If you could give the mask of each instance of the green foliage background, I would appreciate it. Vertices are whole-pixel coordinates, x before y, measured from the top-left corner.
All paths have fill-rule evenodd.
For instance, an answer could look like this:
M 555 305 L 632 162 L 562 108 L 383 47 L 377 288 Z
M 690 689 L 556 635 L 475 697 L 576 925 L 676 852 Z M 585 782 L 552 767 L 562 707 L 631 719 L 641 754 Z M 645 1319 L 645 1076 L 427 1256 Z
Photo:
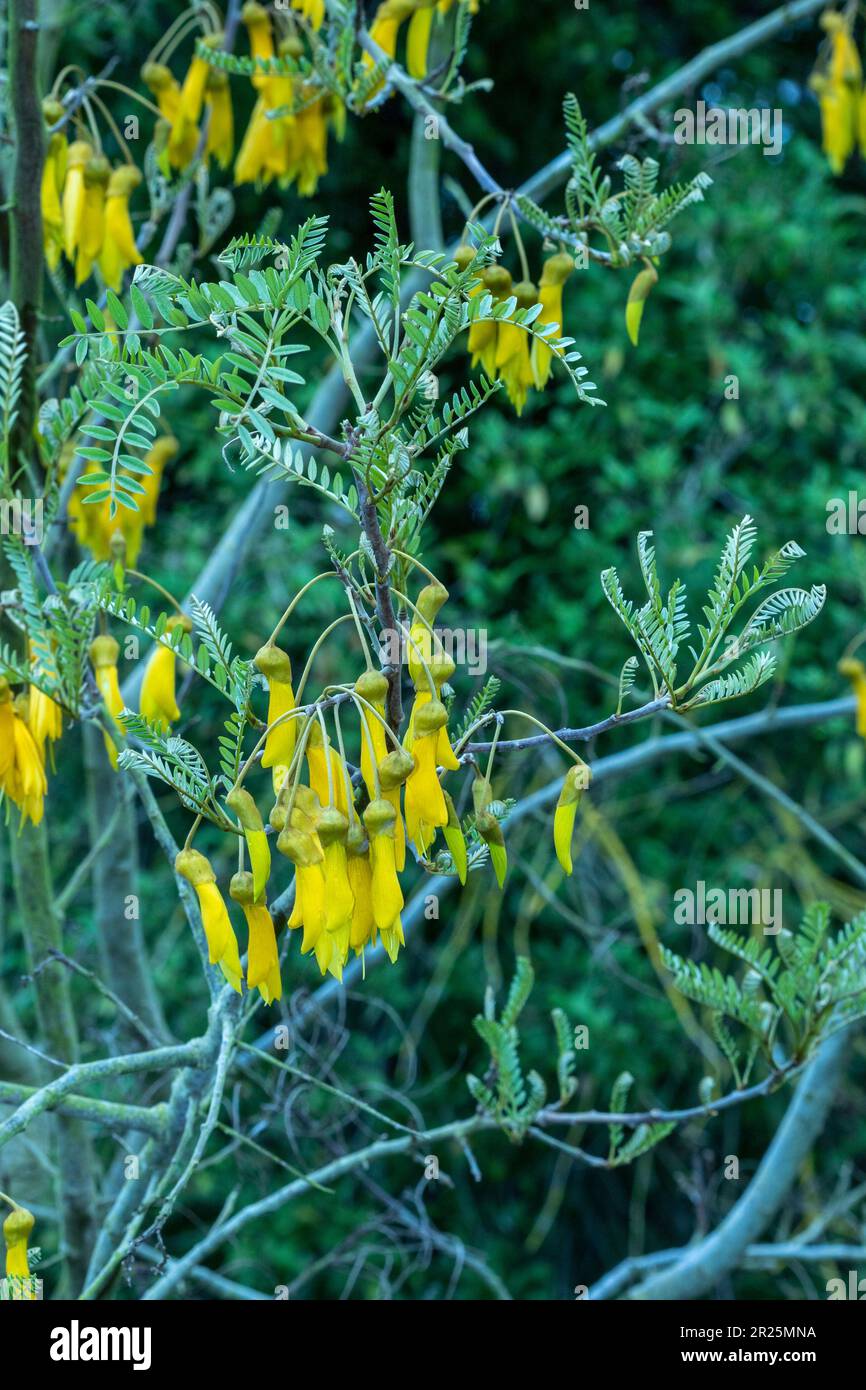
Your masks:
M 725 531 L 747 511 L 757 518 L 762 553 L 793 537 L 808 551 L 795 582 L 827 582 L 830 597 L 821 619 L 787 645 L 777 682 L 722 716 L 847 693 L 835 663 L 863 622 L 866 539 L 827 535 L 827 501 L 861 485 L 866 354 L 866 167 L 858 159 L 836 180 L 820 155 L 817 107 L 806 86 L 819 34 L 809 22 L 734 64 L 689 98 L 783 108 L 787 141 L 780 159 L 754 148 L 686 148 L 633 135 L 623 147 L 659 157 L 665 182 L 707 169 L 715 181 L 704 202 L 679 218 L 634 351 L 625 336 L 624 307 L 630 276 L 594 268 L 571 277 L 565 322 L 609 406 L 581 410 L 561 379 L 517 421 L 503 394 L 479 417 L 431 522 L 424 557 L 452 589 L 446 624 L 486 627 L 493 669 L 511 698 L 553 723 L 587 723 L 614 708 L 616 674 L 631 649 L 597 582 L 600 569 L 615 563 L 628 590 L 638 579 L 633 539 L 638 529 L 653 529 L 663 575 L 684 575 L 694 595 L 707 586 Z M 539 816 L 508 838 L 512 870 L 501 898 L 484 871 L 416 932 L 395 968 L 382 966 L 302 1035 L 310 1070 L 330 1059 L 325 1078 L 393 1112 L 437 1124 L 472 1109 L 462 1074 L 484 1068 L 483 1050 L 470 1025 L 487 984 L 501 990 L 518 951 L 531 953 L 538 983 L 523 1019 L 527 1060 L 551 1079 L 550 1008 L 590 1027 L 590 1050 L 578 1054 L 579 1104 L 605 1107 L 616 1075 L 632 1071 L 634 1105 L 692 1105 L 708 1062 L 685 1037 L 642 946 L 619 866 L 589 835 L 572 881 L 565 881 L 553 858 L 550 814 Z M 683 1129 L 634 1166 L 612 1174 L 583 1170 L 542 1147 L 511 1147 L 495 1134 L 473 1144 L 482 1180 L 474 1182 L 459 1147 L 438 1155 L 450 1182 L 424 1183 L 421 1164 L 401 1158 L 368 1176 L 391 1196 L 412 1205 L 416 1183 L 435 1226 L 480 1251 L 516 1297 L 567 1299 L 626 1255 L 680 1244 L 719 1221 L 757 1164 L 787 1102 L 784 1094 Z M 466 74 L 496 82 L 450 115 L 499 179 L 512 187 L 562 148 L 559 98 L 574 89 L 593 127 L 633 94 L 764 9 L 687 0 L 650 8 L 633 0 L 576 11 L 566 0 L 492 0 L 475 23 Z M 818 896 L 846 920 L 864 899 L 795 822 L 710 760 L 681 758 L 599 787 L 591 799 L 638 868 L 659 939 L 677 951 L 714 957 L 703 931 L 673 925 L 673 891 L 702 879 L 717 886 L 782 888 L 787 926 Z M 378 1197 L 362 1180 L 344 1180 L 333 1197 L 313 1192 L 226 1249 L 220 1271 L 265 1292 L 299 1279 L 298 1296 L 437 1298 L 450 1296 L 454 1251 L 410 1262 L 377 1226 Z M 183 445 L 141 563 L 178 593 L 187 588 L 251 480 L 223 465 L 206 412 L 191 398 L 170 419 Z M 253 229 L 266 206 L 280 206 L 285 234 L 313 209 L 331 214 L 333 257 L 369 244 L 366 202 L 386 171 L 406 230 L 409 115 L 397 99 L 380 115 L 353 122 L 314 203 L 241 189 L 232 233 Z M 840 721 L 749 743 L 742 753 L 859 853 L 863 835 L 864 747 Z M 264 640 L 290 593 L 321 566 L 319 498 L 295 492 L 288 532 L 274 530 L 246 561 L 222 616 L 248 654 Z M 276 1107 L 265 1144 L 305 1169 L 328 1156 L 338 1120 L 356 1143 L 380 1130 L 332 1098 L 296 1093 L 267 1069 L 262 1100 Z M 115 51 L 127 77 L 175 10 L 161 3 L 71 9 L 62 54 L 94 71 Z M 782 1221 L 792 1233 L 825 1203 L 846 1164 L 863 1180 L 863 1039 L 832 1122 Z M 156 953 L 159 989 L 178 1037 L 201 1027 L 206 997 L 179 910 Z M 205 1167 L 166 1234 L 174 1253 L 212 1222 L 229 1192 L 231 1165 Z M 822 1297 L 829 1268 L 740 1274 L 720 1296 Z M 51 822 L 77 854 L 78 788 L 61 755 L 51 794 Z M 144 932 L 152 942 L 165 924 L 165 875 L 154 848 L 142 879 Z M 300 610 L 289 641 L 299 660 L 329 612 L 329 586 L 316 587 Z M 546 783 L 562 768 L 558 754 L 510 758 L 511 796 Z M 235 1155 L 245 1201 L 286 1177 L 250 1150 Z M 451 236 L 462 222 L 453 182 L 475 201 L 468 174 L 446 155 L 443 218 Z M 201 686 L 183 712 L 202 742 L 220 712 Z M 285 976 L 290 990 L 315 988 L 319 974 L 293 941 Z M 87 1043 L 99 1052 L 108 1018 L 83 988 L 79 996 Z M 275 1139 L 299 1106 L 322 1126 L 292 1147 Z M 92 947 L 86 902 L 77 902 L 72 942 L 83 957 Z M 596 757 L 650 736 L 645 725 L 601 740 Z M 490 1289 L 467 1269 L 454 1296 L 490 1297 Z M 338 640 L 322 663 L 325 676 L 355 658 Z M 465 380 L 467 360 L 453 357 L 442 377 L 443 392 Z M 48 332 L 63 336 L 65 307 L 50 299 Z M 727 1154 L 740 1156 L 740 1183 L 721 1177 Z M 739 400 L 724 399 L 727 374 L 739 377 Z M 577 505 L 589 507 L 589 530 L 574 529 Z M 176 831 L 184 819 L 160 797 Z M 347 1285 L 359 1246 L 367 1253 Z M 672 111 L 658 119 L 669 138 Z

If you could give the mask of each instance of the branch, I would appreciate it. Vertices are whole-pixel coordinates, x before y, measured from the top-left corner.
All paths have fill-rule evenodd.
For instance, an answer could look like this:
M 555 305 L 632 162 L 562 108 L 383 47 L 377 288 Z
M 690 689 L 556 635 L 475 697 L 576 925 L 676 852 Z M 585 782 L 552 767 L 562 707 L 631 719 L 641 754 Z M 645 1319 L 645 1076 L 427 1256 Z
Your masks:
M 152 1135 L 162 1134 L 165 1128 L 167 1111 L 162 1103 L 149 1107 L 99 1100 L 72 1094 L 47 1107 L 63 1115 L 96 1123 L 109 1128 L 119 1127 Z M 35 1087 L 5 1082 L 0 1082 L 0 1104 L 19 1104 L 30 1099 L 39 1092 Z

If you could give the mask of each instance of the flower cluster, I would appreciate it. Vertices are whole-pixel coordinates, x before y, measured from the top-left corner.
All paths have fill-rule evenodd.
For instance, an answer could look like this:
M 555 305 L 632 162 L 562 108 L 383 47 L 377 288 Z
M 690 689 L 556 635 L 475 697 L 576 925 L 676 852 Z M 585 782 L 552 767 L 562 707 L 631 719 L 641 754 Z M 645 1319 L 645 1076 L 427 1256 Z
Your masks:
M 313 196 L 320 178 L 327 172 L 328 133 L 331 128 L 341 140 L 345 129 L 345 107 L 333 93 L 291 71 L 292 63 L 305 53 L 305 44 L 297 32 L 290 31 L 282 37 L 276 36 L 268 10 L 256 0 L 247 0 L 241 15 L 248 32 L 251 55 L 264 70 L 250 78 L 258 96 L 234 166 L 235 183 L 265 186 L 275 180 L 282 189 L 295 184 L 301 196 Z M 309 23 L 317 29 L 324 18 L 324 5 L 294 0 L 294 8 L 303 10 Z M 279 66 L 290 69 L 273 75 L 266 70 L 276 58 L 287 60 Z
M 178 454 L 178 440 L 169 433 L 156 438 L 144 457 L 144 463 L 149 471 L 142 475 L 139 482 L 138 509 L 134 511 L 121 505 L 115 516 L 111 516 L 111 498 L 104 486 L 105 477 L 99 459 L 90 459 L 84 472 L 77 482 L 68 505 L 68 527 L 95 560 L 106 561 L 120 553 L 129 566 L 135 566 L 141 547 L 145 528 L 154 526 L 156 520 L 158 500 L 166 465 Z
M 267 904 L 273 847 L 294 866 L 294 901 L 287 927 L 301 930 L 301 954 L 314 954 L 321 972 L 340 978 L 348 959 L 380 941 L 393 963 L 404 945 L 402 876 L 411 857 L 422 870 L 454 873 L 464 883 L 469 869 L 489 857 L 501 888 L 508 867 L 500 803 L 494 798 L 492 778 L 496 737 L 484 773 L 475 767 L 470 810 L 463 824 L 443 779 L 475 761 L 468 743 L 477 722 L 462 732 L 454 747 L 449 730 L 450 681 L 456 668 L 433 624 L 449 594 L 430 574 L 414 603 L 400 592 L 399 603 L 411 616 L 402 628 L 413 699 L 402 731 L 391 700 L 400 671 L 375 669 L 350 588 L 350 613 L 330 626 L 314 646 L 296 690 L 290 654 L 277 644 L 277 637 L 308 584 L 297 596 L 252 663 L 268 692 L 267 712 L 258 741 L 225 796 L 225 809 L 207 819 L 237 836 L 240 854 L 227 896 L 243 910 L 248 936 L 246 966 L 213 863 L 191 843 L 203 816 L 198 817 L 174 867 L 197 894 L 210 962 L 219 967 L 232 989 L 257 988 L 266 1004 L 280 999 L 281 985 L 276 930 Z M 309 705 L 302 698 L 312 663 L 325 636 L 343 621 L 355 621 L 368 665 L 351 683 L 330 685 Z M 159 641 L 149 659 L 141 694 L 141 713 L 164 734 L 180 716 L 175 697 L 176 650 Z M 566 776 L 554 818 L 554 845 L 564 871 L 572 872 L 570 845 L 577 807 L 590 770 L 566 747 L 574 765 Z M 90 645 L 95 680 L 118 731 L 125 729 L 117 674 L 118 642 L 105 632 Z M 266 819 L 249 786 L 258 768 L 269 772 L 272 800 Z M 106 733 L 108 752 L 117 766 L 114 740 Z M 440 831 L 445 848 L 434 849 Z M 189 621 L 178 615 L 168 626 Z
M 0 791 L 20 809 L 22 821 L 27 820 L 39 825 L 43 816 L 45 795 L 47 791 L 46 750 L 62 734 L 62 711 L 57 703 L 34 684 L 14 697 L 7 679 L 0 675 Z
M 846 12 L 826 11 L 821 15 L 821 23 L 827 35 L 809 84 L 817 94 L 820 107 L 824 150 L 833 173 L 840 175 L 859 141 L 861 153 L 866 157 L 866 92 L 862 84 L 862 64 L 853 36 L 856 9 L 849 7 Z
M 405 66 L 411 77 L 421 80 L 427 77 L 430 42 L 435 18 L 448 14 L 456 0 L 382 0 L 375 12 L 369 31 L 371 40 L 391 59 L 396 58 L 398 39 L 402 25 L 407 19 Z M 470 13 L 477 13 L 479 0 L 469 0 Z
M 472 367 L 480 363 L 487 376 L 500 378 L 518 415 L 522 413 L 530 387 L 543 392 L 550 377 L 554 348 L 537 338 L 531 338 L 526 329 L 515 324 L 485 318 L 473 324 L 467 337 Z M 538 286 L 527 278 L 514 282 L 509 271 L 501 265 L 492 265 L 483 271 L 473 292 L 479 294 L 487 292 L 498 302 L 514 297 L 518 309 L 525 310 L 541 306 L 534 320 L 535 326 L 556 325 L 561 337 L 564 286 L 576 263 L 567 252 L 558 252 L 544 261 Z M 469 246 L 461 246 L 454 255 L 462 270 L 471 263 L 474 253 Z
M 43 112 L 49 134 L 41 187 L 41 200 L 45 256 L 49 269 L 56 270 L 63 255 L 74 269 L 75 285 L 80 286 L 97 266 L 107 287 L 119 292 L 125 270 L 141 263 L 129 212 L 129 200 L 142 181 L 141 171 L 129 161 L 114 168 L 91 138 L 79 138 L 69 141 L 65 131 L 65 108 L 53 95 L 43 101 Z

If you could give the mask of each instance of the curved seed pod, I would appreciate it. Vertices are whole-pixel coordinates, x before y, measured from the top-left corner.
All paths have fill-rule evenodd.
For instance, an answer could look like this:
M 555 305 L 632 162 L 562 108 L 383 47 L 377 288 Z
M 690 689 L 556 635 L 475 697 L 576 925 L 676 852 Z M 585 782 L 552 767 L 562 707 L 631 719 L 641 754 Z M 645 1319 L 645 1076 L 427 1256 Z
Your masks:
M 492 863 L 499 887 L 502 888 L 507 868 L 507 853 L 501 826 L 494 816 L 488 811 L 483 811 L 476 818 L 476 827 L 479 834 L 488 846 Z
M 573 869 L 571 851 L 571 842 L 576 814 L 583 792 L 588 784 L 591 774 L 587 765 L 581 763 L 575 765 L 568 770 L 564 779 L 554 816 L 554 842 L 557 858 L 565 873 L 571 876 Z

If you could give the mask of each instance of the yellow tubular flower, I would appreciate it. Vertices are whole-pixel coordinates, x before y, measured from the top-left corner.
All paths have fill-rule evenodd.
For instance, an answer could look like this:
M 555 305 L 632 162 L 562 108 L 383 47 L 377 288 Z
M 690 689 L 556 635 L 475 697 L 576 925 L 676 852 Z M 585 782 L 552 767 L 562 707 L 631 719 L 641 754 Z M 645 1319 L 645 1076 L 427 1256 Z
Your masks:
M 407 70 L 414 79 L 425 79 L 428 71 L 428 53 L 436 0 L 416 0 L 416 7 L 409 24 L 407 34 Z
M 207 941 L 210 964 L 218 965 L 231 988 L 241 993 L 242 972 L 237 941 L 225 903 L 217 886 L 214 870 L 205 856 L 193 849 L 184 849 L 175 858 L 175 871 L 195 888 L 199 903 L 203 927 Z
M 407 834 L 423 854 L 431 837 L 429 831 L 448 824 L 448 813 L 441 786 L 437 776 L 437 752 L 438 732 L 447 722 L 447 713 L 441 701 L 430 699 L 414 712 L 414 732 L 411 750 L 416 764 L 406 783 L 405 805 Z
M 575 264 L 573 258 L 566 253 L 559 253 L 544 261 L 539 287 L 539 300 L 543 308 L 535 322 L 536 326 L 555 324 L 559 330 L 552 335 L 560 339 L 563 335 L 563 287 Z M 544 390 L 551 373 L 552 349 L 538 339 L 532 339 L 531 361 L 534 384 L 537 390 Z
M 495 365 L 517 414 L 521 416 L 526 400 L 529 386 L 533 385 L 533 375 L 529 347 L 530 339 L 526 330 L 516 325 L 505 322 L 498 325 L 495 359 Z M 537 303 L 537 289 L 531 281 L 520 281 L 513 286 L 513 293 L 517 300 L 517 309 L 524 310 Z
M 176 703 L 175 686 L 177 656 L 176 651 L 160 642 L 154 647 L 145 670 L 140 696 L 140 712 L 148 721 L 157 725 L 161 732 L 168 732 L 170 726 L 180 718 L 180 711 Z M 191 620 L 185 615 L 173 615 L 166 624 L 166 633 L 170 634 L 180 628 L 187 632 L 192 630 Z
M 262 818 L 253 798 L 243 787 L 236 787 L 226 796 L 226 803 L 237 816 L 243 829 L 252 868 L 254 896 L 256 900 L 262 897 L 269 877 L 271 865 L 270 849 Z
M 257 668 L 268 679 L 269 693 L 267 725 L 271 726 L 282 716 L 295 709 L 295 699 L 292 686 L 292 668 L 289 656 L 270 642 L 257 651 L 254 662 Z M 285 719 L 267 734 L 262 757 L 262 768 L 273 768 L 274 791 L 278 791 L 293 758 L 296 742 L 298 719 Z
M 268 121 L 266 112 L 268 108 L 260 97 L 255 106 L 237 156 L 234 172 L 234 179 L 237 184 L 262 182 L 269 183 L 275 174 L 267 167 L 273 149 L 272 123 Z
M 326 898 L 325 929 L 332 939 L 332 952 L 328 967 L 337 979 L 341 979 L 343 967 L 348 956 L 354 907 L 354 900 L 348 876 L 347 853 L 348 818 L 333 807 L 326 807 L 320 818 L 317 830 L 324 850 L 324 869 Z
M 325 0 L 292 0 L 292 7 L 301 13 L 313 29 L 317 31 L 321 28 L 325 15 Z
M 282 988 L 278 949 L 274 924 L 264 899 L 254 892 L 253 874 L 241 871 L 234 875 L 230 884 L 230 896 L 241 905 L 248 928 L 247 974 L 246 979 L 248 988 L 258 988 L 266 1005 L 279 1000 L 282 994 Z
M 121 290 L 123 275 L 128 268 L 143 263 L 137 247 L 129 212 L 129 201 L 132 194 L 142 181 L 142 173 L 133 165 L 124 165 L 112 172 L 108 182 L 105 206 L 105 236 L 99 260 L 100 268 L 107 285 L 117 293 Z
M 362 816 L 368 832 L 370 845 L 372 910 L 375 929 L 379 932 L 390 958 L 394 962 L 400 944 L 404 944 L 400 916 L 404 901 L 394 860 L 394 835 L 395 813 L 390 803 L 382 799 L 371 801 Z
M 83 217 L 76 258 L 75 275 L 76 286 L 82 284 L 91 274 L 93 265 L 99 258 L 105 238 L 106 222 L 106 191 L 110 175 L 110 166 L 104 156 L 98 155 L 90 159 L 85 167 L 85 192 Z
M 62 708 L 49 696 L 32 684 L 29 688 L 29 701 L 28 726 L 44 763 L 46 741 L 56 741 L 62 736 Z
M 208 75 L 206 97 L 210 110 L 207 136 L 206 153 L 213 156 L 221 168 L 227 169 L 231 162 L 234 149 L 234 123 L 230 84 L 228 74 L 213 68 Z
M 241 10 L 241 18 L 247 29 L 249 38 L 251 56 L 254 60 L 266 62 L 276 57 L 270 20 L 267 10 L 255 0 L 248 0 Z M 257 73 L 251 78 L 254 88 L 262 91 L 269 81 L 267 74 Z
M 156 100 L 158 108 L 162 116 L 169 124 L 173 124 L 178 115 L 180 103 L 180 85 L 166 65 L 155 63 L 146 63 L 141 71 L 142 80 Z
M 383 0 L 377 9 L 369 30 L 370 38 L 376 44 L 391 58 L 395 58 L 398 33 L 403 22 L 414 10 L 414 0 Z M 373 66 L 374 60 L 365 52 L 364 61 L 366 66 Z
M 35 1218 L 30 1211 L 15 1204 L 3 1223 L 3 1233 L 6 1250 L 5 1261 L 5 1273 L 7 1278 L 29 1280 L 30 1272 L 27 1257 L 28 1240 L 35 1224 Z M 24 1290 L 24 1298 L 35 1298 L 35 1292 Z
M 118 722 L 117 716 L 124 707 L 124 703 L 120 690 L 117 669 L 119 646 L 116 640 L 109 635 L 95 637 L 90 647 L 90 656 L 96 683 L 109 714 L 120 732 L 124 733 L 123 727 Z M 117 748 L 108 734 L 104 732 L 105 745 L 113 767 L 117 769 Z
M 63 248 L 68 262 L 74 263 L 82 230 L 85 210 L 85 169 L 93 154 L 92 146 L 87 141 L 75 141 L 69 146 L 67 158 L 67 171 L 62 200 L 63 228 Z
M 564 779 L 554 816 L 554 844 L 557 858 L 566 875 L 571 875 L 573 871 L 571 848 L 571 842 L 576 814 L 582 795 L 590 776 L 590 768 L 582 762 L 570 768 Z
M 402 872 L 405 865 L 406 851 L 406 838 L 400 803 L 400 789 L 414 769 L 415 763 L 411 753 L 404 749 L 395 749 L 380 762 L 378 771 L 382 798 L 391 804 L 395 812 L 395 862 L 398 872 Z
M 304 933 L 301 948 L 302 955 L 314 950 L 322 975 L 331 963 L 332 941 L 326 930 L 326 899 L 323 851 L 306 831 L 290 825 L 281 830 L 277 843 L 277 849 L 295 864 L 296 911 L 288 924 L 293 927 L 303 925 Z
M 63 216 L 61 204 L 63 181 L 62 175 L 66 156 L 66 140 L 62 132 L 56 132 L 49 137 L 41 184 L 41 205 L 44 247 L 46 261 L 51 271 L 57 268 L 63 246 Z
M 362 721 L 360 765 L 363 780 L 370 799 L 376 798 L 376 782 L 374 770 L 386 756 L 388 751 L 388 740 L 382 721 L 385 717 L 385 702 L 388 691 L 388 681 L 382 673 L 370 670 L 363 673 L 355 683 L 355 692 L 377 711 L 379 719 L 362 705 L 358 711 Z M 374 753 L 371 760 L 371 745 Z
M 856 701 L 856 731 L 859 736 L 866 739 L 866 667 L 861 661 L 851 658 L 843 658 L 838 665 L 839 673 L 850 680 Z
M 305 750 L 308 765 L 310 785 L 323 805 L 328 805 L 331 801 L 325 752 L 321 728 L 314 720 L 307 740 Z M 347 816 L 346 779 L 342 759 L 329 743 L 328 749 L 333 787 L 333 801 L 339 811 Z
M 170 161 L 178 167 L 185 167 L 190 157 L 190 146 L 193 154 L 198 144 L 199 133 L 198 125 L 202 112 L 211 68 L 205 60 L 194 53 L 179 93 L 177 112 L 169 139 L 168 149 Z M 222 40 L 222 34 L 209 34 L 201 41 L 210 47 L 218 47 Z
M 470 365 L 474 367 L 480 362 L 484 373 L 492 379 L 496 369 L 497 342 L 499 326 L 494 319 L 482 319 L 474 322 L 469 330 L 467 347 L 471 357 Z M 491 266 L 486 268 L 481 277 L 481 292 L 490 294 L 495 302 L 500 302 L 509 297 L 512 291 L 512 277 L 505 268 L 498 266 Z
M 4 678 L 0 678 L 0 733 L 3 737 L 4 753 L 0 767 L 0 789 L 20 808 L 22 823 L 28 819 L 35 825 L 42 821 L 47 784 L 41 752 L 31 734 L 23 715 L 27 708 L 25 696 L 19 697 L 20 710 L 13 703 L 8 683 Z
M 367 842 L 360 823 L 356 822 L 350 830 L 347 839 L 347 868 L 349 884 L 354 903 L 352 915 L 349 944 L 356 954 L 360 954 L 371 938 L 374 927 L 372 900 L 372 872 L 367 849 Z

